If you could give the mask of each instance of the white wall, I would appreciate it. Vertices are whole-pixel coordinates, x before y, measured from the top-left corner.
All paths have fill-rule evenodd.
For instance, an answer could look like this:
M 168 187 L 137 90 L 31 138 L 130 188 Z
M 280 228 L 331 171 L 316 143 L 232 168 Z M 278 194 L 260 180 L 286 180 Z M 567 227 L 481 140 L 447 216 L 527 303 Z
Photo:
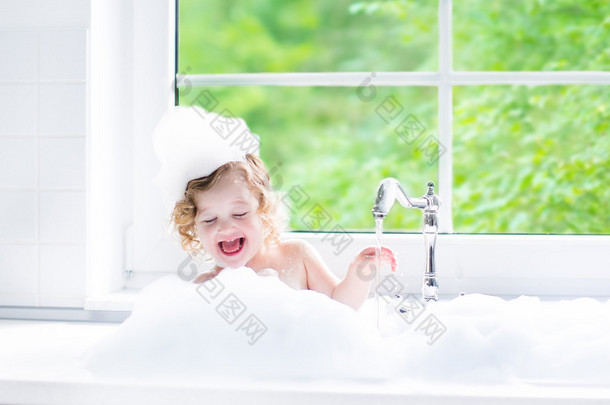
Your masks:
M 158 268 L 159 258 L 154 246 L 168 243 L 161 215 L 161 198 L 152 181 L 159 167 L 152 150 L 151 134 L 163 111 L 173 103 L 174 49 L 173 36 L 174 0 L 42 0 L 0 1 L 0 305 L 84 307 L 87 298 L 106 294 L 125 288 L 124 270 Z
M 49 306 L 81 306 L 85 295 L 86 236 L 86 207 L 87 81 L 87 39 L 90 16 L 90 2 L 86 0 L 57 1 L 44 0 L 9 1 L 0 0 L 0 305 Z

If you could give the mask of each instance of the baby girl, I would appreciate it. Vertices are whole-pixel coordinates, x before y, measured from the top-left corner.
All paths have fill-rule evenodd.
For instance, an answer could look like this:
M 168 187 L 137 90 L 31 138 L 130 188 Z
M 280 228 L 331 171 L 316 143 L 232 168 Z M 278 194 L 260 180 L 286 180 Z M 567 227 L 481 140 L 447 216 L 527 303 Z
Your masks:
M 360 307 L 368 295 L 371 281 L 370 269 L 374 269 L 375 247 L 368 247 L 360 251 L 350 263 L 345 278 L 341 281 L 333 274 L 313 246 L 306 241 L 293 239 L 285 240 L 280 239 L 283 220 L 281 215 L 278 195 L 271 189 L 270 178 L 264 163 L 254 154 L 240 152 L 233 146 L 223 141 L 222 127 L 216 125 L 220 116 L 195 107 L 176 107 L 162 125 L 166 130 L 157 131 L 156 140 L 157 153 L 165 167 L 173 165 L 177 167 L 181 195 L 175 197 L 171 218 L 183 249 L 190 254 L 207 253 L 215 262 L 214 270 L 197 275 L 194 282 L 203 282 L 213 277 L 225 268 L 235 268 L 246 266 L 258 273 L 269 268 L 277 271 L 279 279 L 293 288 L 315 290 L 356 309 Z M 182 127 L 169 138 L 190 149 L 183 159 L 169 158 L 163 147 L 163 136 L 167 136 L 176 120 L 182 120 L 178 126 Z M 390 264 L 395 271 L 396 260 L 392 251 L 382 246 L 380 262 Z M 174 176 L 169 169 L 160 183 L 168 183 Z M 241 125 L 245 127 L 244 121 L 236 120 Z

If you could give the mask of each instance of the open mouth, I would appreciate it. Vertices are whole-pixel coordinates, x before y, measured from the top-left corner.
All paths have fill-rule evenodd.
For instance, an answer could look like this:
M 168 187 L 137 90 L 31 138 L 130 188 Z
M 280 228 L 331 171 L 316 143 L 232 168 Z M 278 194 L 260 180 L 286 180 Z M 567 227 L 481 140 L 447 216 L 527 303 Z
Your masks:
M 237 254 L 241 251 L 244 246 L 245 238 L 241 237 L 230 240 L 218 242 L 220 249 L 224 254 L 229 256 Z

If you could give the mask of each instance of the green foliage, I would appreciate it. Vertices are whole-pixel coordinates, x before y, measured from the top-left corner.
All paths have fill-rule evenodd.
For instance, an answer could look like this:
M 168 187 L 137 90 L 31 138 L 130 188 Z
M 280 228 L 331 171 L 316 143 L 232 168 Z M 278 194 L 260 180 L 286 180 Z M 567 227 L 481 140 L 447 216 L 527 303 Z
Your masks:
M 610 171 L 608 124 L 610 116 L 610 104 L 606 86 L 481 86 L 456 88 L 454 94 L 456 105 L 454 125 L 454 219 L 456 228 L 464 232 L 559 233 L 608 233 L 610 229 L 610 214 L 608 210 Z
M 228 0 L 180 0 L 179 24 L 180 72 L 191 68 L 198 73 L 286 72 L 351 71 L 372 71 L 437 70 L 437 52 L 432 52 L 438 43 L 436 8 L 429 0 L 408 1 L 358 2 L 351 0 L 250 0 L 246 1 Z
M 495 233 L 610 233 L 609 199 L 610 155 L 610 93 L 606 85 L 568 85 L 564 86 L 471 86 L 454 88 L 453 152 L 454 156 L 453 221 L 456 232 Z M 308 230 L 307 214 L 320 206 L 331 218 L 323 229 L 329 230 L 338 225 L 344 229 L 367 230 L 374 228 L 370 210 L 379 180 L 390 175 L 401 180 L 411 195 L 423 195 L 427 180 L 437 181 L 437 163 L 423 147 L 427 139 L 437 139 L 437 92 L 435 87 L 379 87 L 371 100 L 362 96 L 363 87 L 315 87 L 237 86 L 180 89 L 180 104 L 191 105 L 200 92 L 208 89 L 219 101 L 217 112 L 227 111 L 246 120 L 253 131 L 261 135 L 261 155 L 274 174 L 272 181 L 285 194 L 298 188 L 310 198 L 299 207 L 292 203 L 291 227 Z M 436 71 L 438 67 L 438 13 L 436 0 L 355 1 L 269 0 L 180 0 L 179 71 L 191 73 L 371 71 Z M 515 2 L 495 0 L 453 0 L 454 70 L 526 71 L 531 70 L 610 70 L 610 2 L 603 0 L 534 0 Z M 421 218 L 417 212 L 395 209 L 384 224 L 385 229 L 419 230 Z M 411 114 L 426 128 L 418 139 L 405 141 L 395 130 Z M 403 108 L 390 119 L 381 118 L 389 96 Z
M 606 71 L 610 70 L 610 3 L 606 0 L 535 0 L 521 1 L 489 0 L 462 0 L 453 2 L 454 70 L 492 71 L 526 71 L 593 70 Z

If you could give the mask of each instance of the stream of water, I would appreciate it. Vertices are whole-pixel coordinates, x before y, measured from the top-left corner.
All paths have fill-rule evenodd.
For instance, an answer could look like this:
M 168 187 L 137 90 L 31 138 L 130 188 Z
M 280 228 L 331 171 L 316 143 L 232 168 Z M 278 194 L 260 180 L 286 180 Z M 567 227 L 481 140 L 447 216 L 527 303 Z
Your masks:
M 379 286 L 381 282 L 380 276 L 381 272 L 381 238 L 383 231 L 383 218 L 375 218 L 376 228 L 376 232 L 375 255 L 375 286 L 374 284 L 375 292 L 376 318 L 376 325 L 379 331 L 380 327 L 380 316 L 381 306 L 379 292 L 377 291 Z

